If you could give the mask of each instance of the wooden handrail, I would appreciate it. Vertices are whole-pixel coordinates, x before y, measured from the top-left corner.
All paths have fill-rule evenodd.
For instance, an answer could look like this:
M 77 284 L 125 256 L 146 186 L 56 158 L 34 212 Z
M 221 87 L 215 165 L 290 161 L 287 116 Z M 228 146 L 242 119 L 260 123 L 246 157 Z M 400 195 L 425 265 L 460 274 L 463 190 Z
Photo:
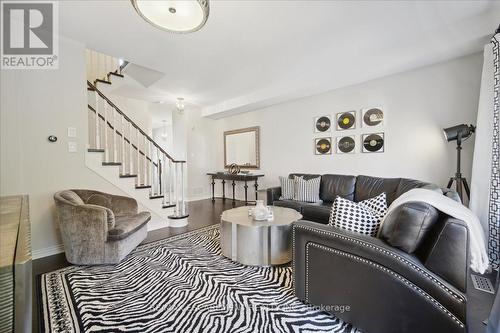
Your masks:
M 113 130 L 117 133 L 118 136 L 123 137 L 123 141 L 124 140 L 130 144 L 131 144 L 133 148 L 137 150 L 140 154 L 146 157 L 146 159 L 150 161 L 157 167 L 157 164 L 153 161 L 152 161 L 150 157 L 148 157 L 146 153 L 141 150 L 128 139 L 124 136 L 124 132 L 123 134 L 117 129 L 115 129 L 113 125 L 108 121 L 106 121 L 107 125 Z M 88 107 L 92 112 L 96 113 L 95 109 L 90 105 L 88 105 Z M 104 121 L 104 118 L 100 113 L 98 117 Z M 174 161 L 173 161 L 173 163 L 178 163 Z
M 121 66 L 120 65 L 118 69 L 121 75 L 122 72 L 129 63 L 129 61 L 124 60 Z
M 144 136 L 156 147 L 173 162 L 176 163 L 186 163 L 186 161 L 180 160 L 176 160 L 165 151 L 150 137 L 133 121 L 122 111 L 94 85 L 91 82 L 87 81 L 87 85 L 93 90 L 97 92 L 104 100 L 120 114 L 138 130 Z M 95 108 L 94 110 L 89 104 L 89 106 L 95 113 Z

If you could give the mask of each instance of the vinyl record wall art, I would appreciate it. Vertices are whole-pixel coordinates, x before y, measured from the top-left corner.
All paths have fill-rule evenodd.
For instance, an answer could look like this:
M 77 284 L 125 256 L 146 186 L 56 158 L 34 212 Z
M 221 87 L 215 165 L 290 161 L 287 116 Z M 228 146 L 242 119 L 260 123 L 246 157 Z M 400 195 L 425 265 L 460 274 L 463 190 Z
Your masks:
M 375 108 L 370 108 L 362 109 L 362 119 L 363 127 L 369 127 L 382 126 L 384 123 L 384 112 L 382 108 L 380 107 L 373 107 Z
M 343 130 L 355 129 L 356 127 L 356 111 L 351 111 L 347 112 L 337 113 L 336 120 L 337 126 L 336 126 L 338 131 Z
M 327 138 L 316 138 L 315 141 L 315 154 L 318 155 L 324 155 L 331 154 L 332 150 L 331 138 L 329 137 L 325 137 Z
M 314 123 L 315 128 L 315 132 L 318 133 L 326 132 L 330 131 L 331 125 L 331 117 L 328 115 L 324 116 L 323 116 L 315 118 L 315 125 Z
M 338 154 L 344 154 L 355 153 L 355 147 L 356 145 L 354 136 L 346 136 L 342 137 L 337 137 L 336 142 L 336 150 Z
M 363 134 L 362 139 L 362 149 L 363 153 L 379 153 L 384 152 L 385 148 L 385 138 L 384 133 L 374 133 L 370 134 Z

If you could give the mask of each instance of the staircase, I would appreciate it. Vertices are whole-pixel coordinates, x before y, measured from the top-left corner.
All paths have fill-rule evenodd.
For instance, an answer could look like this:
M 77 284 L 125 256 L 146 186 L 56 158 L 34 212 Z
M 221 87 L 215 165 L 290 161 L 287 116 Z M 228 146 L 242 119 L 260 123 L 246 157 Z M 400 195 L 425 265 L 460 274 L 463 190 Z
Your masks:
M 89 147 L 86 153 L 86 165 L 91 169 L 138 201 L 141 205 L 154 213 L 173 227 L 186 225 L 188 214 L 186 209 L 185 188 L 186 161 L 176 160 L 164 150 L 146 133 L 108 98 L 102 92 L 98 87 L 103 84 L 108 85 L 112 84 L 113 80 L 119 80 L 123 78 L 122 70 L 127 63 L 122 64 L 115 58 L 87 50 L 87 78 L 89 127 Z

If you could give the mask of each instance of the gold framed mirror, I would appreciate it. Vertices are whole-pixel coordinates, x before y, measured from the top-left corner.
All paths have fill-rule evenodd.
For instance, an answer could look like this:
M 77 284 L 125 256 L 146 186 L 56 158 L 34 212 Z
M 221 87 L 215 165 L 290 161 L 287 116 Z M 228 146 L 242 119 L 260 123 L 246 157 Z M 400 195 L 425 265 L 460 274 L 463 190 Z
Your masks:
M 260 127 L 257 126 L 253 127 L 245 128 L 234 130 L 224 132 L 224 164 L 227 169 L 231 164 L 235 163 L 243 169 L 260 169 Z

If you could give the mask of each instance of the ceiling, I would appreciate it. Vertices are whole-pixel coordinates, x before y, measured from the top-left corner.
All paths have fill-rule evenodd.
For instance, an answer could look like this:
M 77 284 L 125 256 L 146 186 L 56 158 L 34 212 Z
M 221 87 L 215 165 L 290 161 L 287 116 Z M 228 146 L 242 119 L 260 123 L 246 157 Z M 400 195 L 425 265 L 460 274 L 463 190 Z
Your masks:
M 251 110 L 288 100 L 306 96 L 435 63 L 480 51 L 500 22 L 500 2 L 490 1 L 249 1 L 210 0 L 210 17 L 205 27 L 193 34 L 172 34 L 153 27 L 136 14 L 129 0 L 65 1 L 60 3 L 60 28 L 61 34 L 86 44 L 88 48 L 118 57 L 164 74 L 149 87 L 155 91 L 155 98 L 161 97 L 167 100 L 184 97 L 188 103 L 199 106 L 204 115 L 217 118 Z

